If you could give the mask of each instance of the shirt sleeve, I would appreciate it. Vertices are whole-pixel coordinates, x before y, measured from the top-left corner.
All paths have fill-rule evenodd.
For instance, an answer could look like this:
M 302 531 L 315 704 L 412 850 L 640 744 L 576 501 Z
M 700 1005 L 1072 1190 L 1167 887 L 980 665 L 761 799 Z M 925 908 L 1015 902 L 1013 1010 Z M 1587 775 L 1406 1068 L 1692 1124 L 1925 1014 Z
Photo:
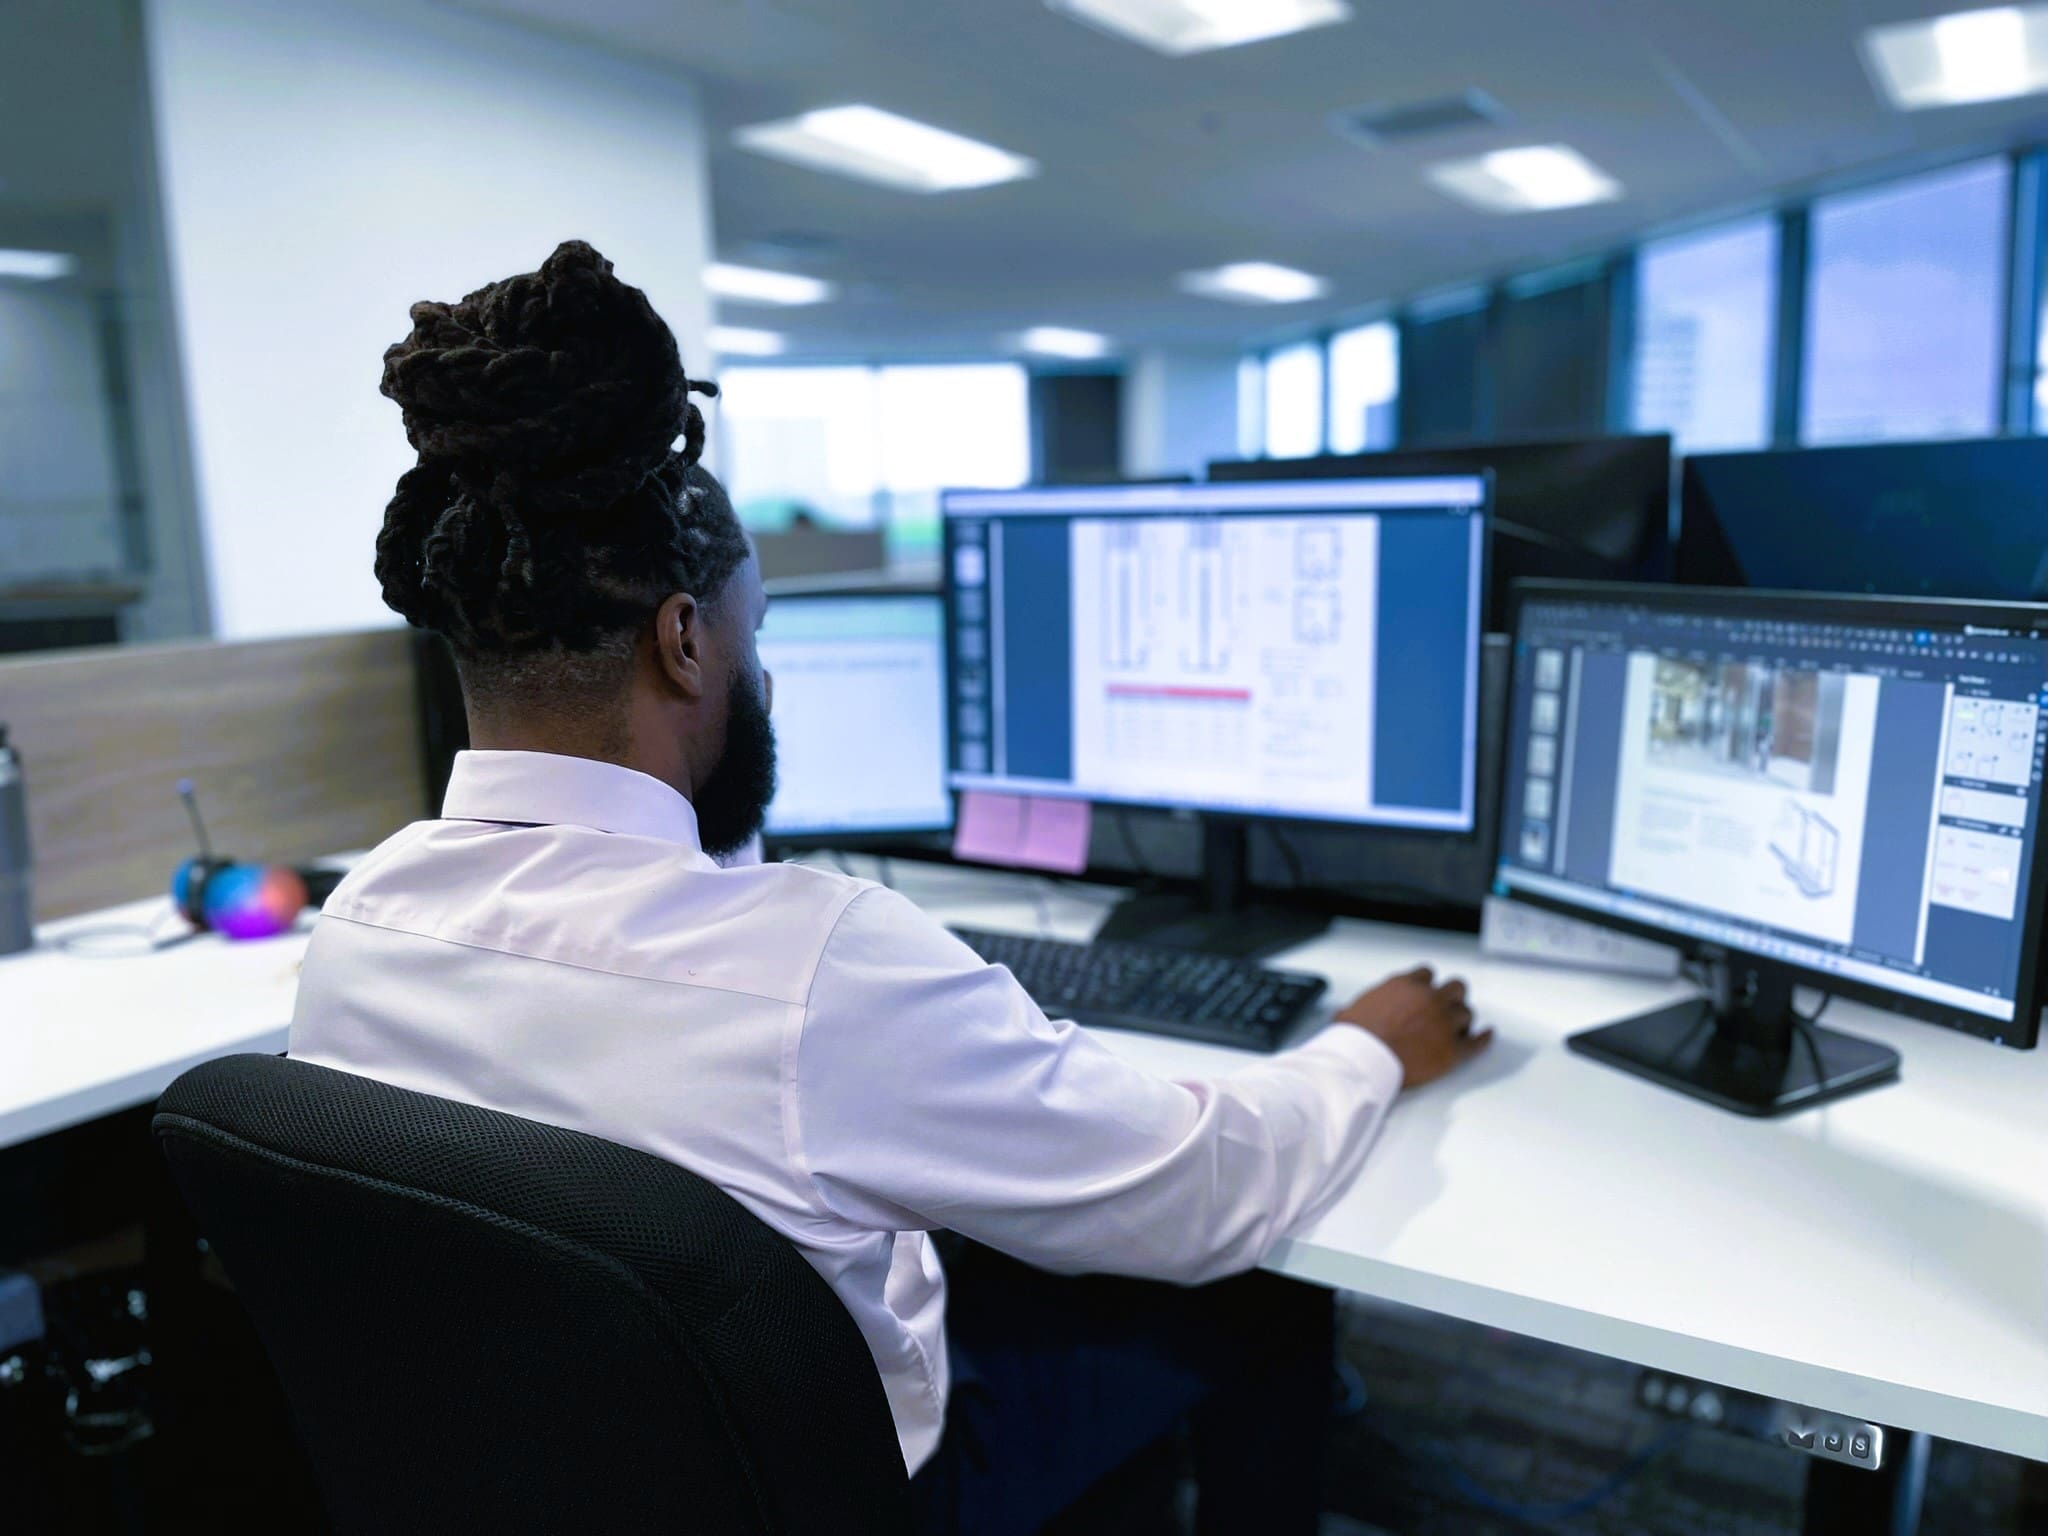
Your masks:
M 1123 1060 L 1074 1024 L 1050 1022 L 1005 968 L 991 966 L 895 892 L 866 890 L 847 907 L 820 961 L 794 1055 L 791 1091 L 793 1149 L 828 1208 L 847 1220 L 888 1231 L 944 1227 L 1051 1271 L 1117 1273 L 1193 1284 L 1255 1267 L 1281 1237 L 1319 1215 L 1356 1173 L 1402 1081 L 1397 1058 L 1366 1031 L 1336 1025 L 1301 1046 L 1224 1077 L 1170 1082 Z

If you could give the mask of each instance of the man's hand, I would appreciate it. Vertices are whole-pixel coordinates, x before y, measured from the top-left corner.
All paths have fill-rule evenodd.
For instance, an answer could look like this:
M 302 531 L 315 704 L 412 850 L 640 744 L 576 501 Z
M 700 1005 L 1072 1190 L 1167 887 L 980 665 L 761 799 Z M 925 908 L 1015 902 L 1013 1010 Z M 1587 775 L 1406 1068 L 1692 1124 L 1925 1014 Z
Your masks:
M 1436 985 L 1431 969 L 1423 967 L 1391 979 L 1362 994 L 1335 1016 L 1338 1022 L 1356 1025 L 1373 1034 L 1389 1047 L 1403 1066 L 1405 1087 L 1413 1088 L 1431 1082 L 1480 1053 L 1492 1041 L 1493 1030 L 1472 1031 L 1474 1015 L 1466 1000 L 1467 990 L 1462 979 Z

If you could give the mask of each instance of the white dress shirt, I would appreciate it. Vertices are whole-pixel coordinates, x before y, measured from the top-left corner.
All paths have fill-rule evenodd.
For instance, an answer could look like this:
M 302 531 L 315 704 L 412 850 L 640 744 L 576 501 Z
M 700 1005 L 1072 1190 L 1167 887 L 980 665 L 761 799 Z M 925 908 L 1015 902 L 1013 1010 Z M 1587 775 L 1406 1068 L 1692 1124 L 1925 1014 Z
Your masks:
M 536 753 L 468 752 L 457 758 L 441 820 L 412 824 L 364 858 L 327 902 L 304 964 L 289 1047 L 296 1058 L 603 1137 L 670 1159 L 718 1185 L 798 1247 L 844 1302 L 876 1358 L 908 1467 L 915 1471 L 939 1442 L 948 1384 L 943 1278 L 928 1232 L 945 1227 L 1041 1267 L 1199 1282 L 1256 1266 L 1278 1239 L 1320 1211 L 1358 1168 L 1402 1078 L 1394 1055 L 1362 1029 L 1334 1026 L 1300 1047 L 1215 1079 L 1172 1083 L 1127 1063 L 1075 1025 L 1050 1022 L 1004 969 L 990 967 L 902 896 L 868 883 L 792 864 L 721 868 L 701 851 L 693 806 L 664 783 L 613 764 Z

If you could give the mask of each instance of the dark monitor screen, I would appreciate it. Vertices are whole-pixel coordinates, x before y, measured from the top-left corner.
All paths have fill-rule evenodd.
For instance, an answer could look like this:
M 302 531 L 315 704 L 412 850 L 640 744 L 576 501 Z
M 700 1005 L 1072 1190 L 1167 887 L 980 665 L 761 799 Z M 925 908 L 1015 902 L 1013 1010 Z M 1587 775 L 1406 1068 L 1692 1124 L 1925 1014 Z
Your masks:
M 1698 456 L 1685 460 L 1677 580 L 1687 584 L 2028 601 L 2048 596 L 2048 438 L 2011 438 Z
M 2038 965 L 2043 866 L 2037 855 L 2048 703 L 2048 607 L 1545 582 L 1518 594 L 1496 890 L 1697 951 L 1712 946 L 1787 966 L 1815 985 L 2024 1046 L 2033 1043 L 2039 1018 Z
M 1515 579 L 1538 577 L 1662 582 L 1671 576 L 1672 443 L 1668 434 L 1493 444 L 1287 460 L 1227 461 L 1210 465 L 1212 481 L 1395 474 L 1404 475 L 1467 474 L 1491 469 L 1494 479 L 1488 631 L 1507 629 L 1507 590 Z
M 946 492 L 943 504 L 951 686 L 952 785 L 956 788 L 1266 817 L 1470 834 L 1476 826 L 1476 721 L 1486 540 L 1486 478 L 1466 476 Z

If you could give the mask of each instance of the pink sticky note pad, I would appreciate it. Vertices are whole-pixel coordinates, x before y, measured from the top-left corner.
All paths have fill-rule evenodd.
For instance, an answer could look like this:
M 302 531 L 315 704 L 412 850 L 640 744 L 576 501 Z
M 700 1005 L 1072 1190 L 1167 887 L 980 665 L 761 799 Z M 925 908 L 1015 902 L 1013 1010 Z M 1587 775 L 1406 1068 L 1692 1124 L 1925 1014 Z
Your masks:
M 1086 869 L 1091 823 L 1089 802 L 1075 800 L 1045 799 L 967 790 L 961 794 L 953 849 L 954 857 L 977 862 L 1077 874 Z

